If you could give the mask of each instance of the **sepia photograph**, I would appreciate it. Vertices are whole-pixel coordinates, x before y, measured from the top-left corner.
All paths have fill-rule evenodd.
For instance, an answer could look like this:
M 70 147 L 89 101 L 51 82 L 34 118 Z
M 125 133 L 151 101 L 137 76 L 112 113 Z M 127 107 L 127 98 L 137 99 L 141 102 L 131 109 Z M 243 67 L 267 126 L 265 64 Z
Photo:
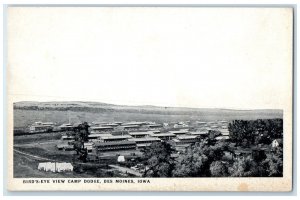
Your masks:
M 289 7 L 150 7 L 45 7 L 8 6 L 7 11 L 7 56 L 8 146 L 8 167 L 9 189 L 13 191 L 50 191 L 55 190 L 92 191 L 290 191 L 292 187 L 292 136 L 293 58 L 293 8 Z

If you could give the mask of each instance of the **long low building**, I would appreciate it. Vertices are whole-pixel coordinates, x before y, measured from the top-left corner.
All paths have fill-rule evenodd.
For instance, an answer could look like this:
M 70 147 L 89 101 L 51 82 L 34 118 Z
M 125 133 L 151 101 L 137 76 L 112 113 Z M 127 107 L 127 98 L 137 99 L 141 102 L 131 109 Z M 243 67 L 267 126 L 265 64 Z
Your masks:
M 49 132 L 53 131 L 54 127 L 54 123 L 50 122 L 36 122 L 29 127 L 30 133 L 41 132 Z
M 133 141 L 136 142 L 138 148 L 142 148 L 148 146 L 149 146 L 153 143 L 156 142 L 160 142 L 162 141 L 158 138 L 154 137 L 147 137 L 143 138 L 135 138 L 129 139 L 129 141 Z
M 159 129 L 163 127 L 163 125 L 161 124 L 151 124 L 146 126 L 148 126 L 148 128 L 153 129 Z
M 179 130 L 177 131 L 170 131 L 168 132 L 176 135 L 182 135 L 189 134 L 189 131 L 187 130 Z
M 64 140 L 70 140 L 68 141 L 72 140 L 70 141 L 75 140 L 75 136 L 73 136 L 63 135 L 61 139 Z
M 153 134 L 156 134 L 162 132 L 158 130 L 156 130 L 152 129 L 154 130 L 150 130 L 146 131 L 149 132 Z
M 107 133 L 101 133 L 103 134 L 99 133 L 95 133 L 93 134 L 88 135 L 88 139 L 92 141 L 95 140 L 97 140 L 101 137 L 105 137 L 103 136 L 109 137 L 114 135 Z
M 176 144 L 177 145 L 187 144 L 194 143 L 200 141 L 200 137 L 195 135 L 180 135 L 178 136 L 174 139 L 173 140 Z
M 62 131 L 72 131 L 74 128 L 75 127 L 71 124 L 63 124 L 59 126 L 59 129 Z
M 222 135 L 226 136 L 230 136 L 228 135 L 230 134 L 228 129 L 219 129 L 219 131 L 220 131 Z
M 202 138 L 204 138 L 208 136 L 208 131 L 193 131 L 189 133 L 189 135 L 198 136 Z
M 121 135 L 127 135 L 130 133 L 127 131 L 122 130 L 124 131 L 113 131 L 109 133 L 112 135 L 116 135 L 114 136 Z
M 122 123 L 122 126 L 128 126 L 135 125 L 139 126 L 147 124 L 146 122 L 125 122 L 127 123 Z
M 121 125 L 123 126 L 119 126 L 119 128 L 126 131 L 135 130 L 139 130 L 140 128 L 140 126 L 138 125 Z
M 131 138 L 133 138 L 129 135 L 121 135 L 119 136 L 100 136 L 99 138 L 99 142 L 118 142 L 130 139 Z
M 96 133 L 107 132 L 112 131 L 115 129 L 112 127 L 105 127 L 99 126 L 101 127 L 90 127 L 91 131 L 92 134 Z
M 130 132 L 129 135 L 135 138 L 140 138 L 151 135 L 152 134 L 154 133 L 150 132 Z
M 104 127 L 115 127 L 119 126 L 119 124 L 113 123 L 108 123 L 106 124 L 101 125 Z
M 122 141 L 120 142 L 96 142 L 94 145 L 96 148 L 98 152 L 105 151 L 125 150 L 131 150 L 136 149 L 136 142 L 132 141 Z
M 188 133 L 191 135 L 207 135 L 208 133 L 208 131 L 204 130 L 200 130 L 196 131 L 192 131 Z
M 159 133 L 155 134 L 152 134 L 153 137 L 158 137 L 159 139 L 166 140 L 170 140 L 176 137 L 176 135 L 172 133 Z

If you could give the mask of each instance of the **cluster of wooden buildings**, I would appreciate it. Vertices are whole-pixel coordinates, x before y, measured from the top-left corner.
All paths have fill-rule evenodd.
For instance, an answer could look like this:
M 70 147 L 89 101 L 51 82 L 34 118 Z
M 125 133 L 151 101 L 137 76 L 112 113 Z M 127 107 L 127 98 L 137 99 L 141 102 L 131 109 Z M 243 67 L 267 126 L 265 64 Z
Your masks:
M 218 140 L 225 139 L 229 139 L 229 133 L 227 129 L 227 122 L 223 121 L 221 122 L 208 123 L 210 122 L 200 123 L 196 122 L 192 123 L 188 123 L 180 122 L 173 125 L 167 124 L 159 124 L 152 122 L 131 122 L 123 123 L 119 122 L 109 123 L 99 123 L 95 122 L 91 124 L 88 139 L 88 144 L 84 144 L 84 148 L 87 148 L 89 152 L 121 151 L 124 150 L 139 150 L 151 145 L 152 143 L 156 142 L 167 141 L 176 147 L 181 146 L 187 146 L 194 143 L 199 142 L 204 138 L 211 137 Z M 69 144 L 76 139 L 72 136 L 63 135 L 62 139 L 65 143 L 57 145 L 57 149 L 71 150 L 73 146 Z M 212 130 L 218 130 L 221 134 L 217 136 L 213 134 Z M 173 128 L 177 124 L 184 125 L 184 128 Z

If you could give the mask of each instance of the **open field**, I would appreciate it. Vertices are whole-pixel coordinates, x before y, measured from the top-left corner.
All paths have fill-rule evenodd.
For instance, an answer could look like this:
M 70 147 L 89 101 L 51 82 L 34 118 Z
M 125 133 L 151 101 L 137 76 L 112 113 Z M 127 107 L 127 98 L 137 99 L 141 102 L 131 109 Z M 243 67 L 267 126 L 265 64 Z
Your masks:
M 63 133 L 61 132 L 56 132 L 52 133 L 44 133 L 38 134 L 26 135 L 14 136 L 14 144 L 24 144 L 26 143 L 35 144 L 52 141 L 59 140 L 61 137 Z

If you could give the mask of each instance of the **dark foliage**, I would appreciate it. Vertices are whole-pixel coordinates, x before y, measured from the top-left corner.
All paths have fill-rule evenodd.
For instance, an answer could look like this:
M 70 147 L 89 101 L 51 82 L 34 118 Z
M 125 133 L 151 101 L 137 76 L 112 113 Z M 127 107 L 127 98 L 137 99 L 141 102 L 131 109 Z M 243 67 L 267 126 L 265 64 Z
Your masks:
M 87 142 L 88 140 L 89 130 L 89 126 L 87 122 L 83 122 L 85 123 L 80 124 L 76 127 L 74 129 L 75 133 L 75 137 L 74 148 L 77 154 L 78 156 L 79 154 L 79 159 L 85 162 L 87 161 L 87 157 L 88 153 L 86 148 L 84 146 L 84 142 Z
M 283 132 L 283 120 L 281 119 L 260 119 L 258 120 L 235 120 L 231 123 L 229 123 L 229 127 L 228 127 L 230 135 L 231 140 L 239 144 L 248 145 L 258 143 L 270 144 L 273 138 L 274 139 L 278 138 L 282 138 Z
M 147 168 L 144 173 L 145 178 L 146 177 L 170 177 L 172 176 L 172 172 L 175 166 L 174 159 L 171 155 L 174 153 L 174 150 L 170 144 L 165 142 L 155 142 L 157 143 L 152 143 L 150 147 L 145 148 L 143 152 L 143 161 Z

